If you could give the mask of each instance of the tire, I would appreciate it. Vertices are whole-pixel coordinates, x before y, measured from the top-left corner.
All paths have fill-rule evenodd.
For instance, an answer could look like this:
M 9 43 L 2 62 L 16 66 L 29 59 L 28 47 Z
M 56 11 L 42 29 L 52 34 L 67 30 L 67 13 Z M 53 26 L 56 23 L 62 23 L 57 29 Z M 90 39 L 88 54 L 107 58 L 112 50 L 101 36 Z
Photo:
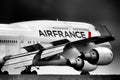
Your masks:
M 32 71 L 31 74 L 36 74 L 37 76 L 37 71 Z
M 5 71 L 2 73 L 8 75 L 9 74 L 8 71 Z
M 26 74 L 26 72 L 24 71 L 22 71 L 21 74 Z
M 82 75 L 89 75 L 91 74 L 87 71 L 83 71 L 79 74 Z

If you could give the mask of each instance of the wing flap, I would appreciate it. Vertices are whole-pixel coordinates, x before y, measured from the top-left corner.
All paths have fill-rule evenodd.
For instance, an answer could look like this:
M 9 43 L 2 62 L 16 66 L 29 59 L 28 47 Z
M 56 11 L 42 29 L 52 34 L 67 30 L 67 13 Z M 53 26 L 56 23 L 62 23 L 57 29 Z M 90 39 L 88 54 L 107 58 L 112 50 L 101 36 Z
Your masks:
M 31 52 L 39 50 L 43 51 L 44 50 L 46 49 L 41 45 L 39 44 L 35 44 L 33 45 L 22 47 L 26 50 L 28 51 L 26 52 Z
M 65 44 L 69 42 L 71 42 L 67 39 L 64 39 L 60 40 L 51 42 L 52 45 L 55 46 Z

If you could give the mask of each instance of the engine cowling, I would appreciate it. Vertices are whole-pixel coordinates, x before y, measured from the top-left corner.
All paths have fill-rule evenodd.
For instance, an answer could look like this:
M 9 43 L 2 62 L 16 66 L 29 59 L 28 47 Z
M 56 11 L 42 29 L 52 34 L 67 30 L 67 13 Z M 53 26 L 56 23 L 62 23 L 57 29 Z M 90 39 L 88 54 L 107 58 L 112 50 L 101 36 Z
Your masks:
M 83 54 L 76 48 L 72 46 L 69 46 L 69 49 L 68 46 L 65 50 L 64 48 L 64 51 L 61 55 L 66 59 L 72 60 L 78 57 L 78 56 L 82 56 Z
M 90 53 L 85 54 L 85 58 L 89 63 L 93 64 L 102 65 L 106 65 L 111 63 L 113 59 L 113 55 L 112 51 L 108 48 L 104 47 L 97 47 L 93 49 L 89 52 Z
M 97 67 L 97 65 L 90 64 L 89 62 L 84 60 L 84 65 L 82 69 L 82 71 L 92 71 L 96 69 Z
M 89 63 L 89 62 L 84 60 L 79 57 L 81 56 L 78 57 L 74 59 L 72 59 L 68 61 L 68 65 L 74 68 L 75 70 L 80 71 L 92 71 L 96 69 L 97 67 L 97 65 L 93 65 Z
M 84 53 L 81 53 L 76 47 L 71 46 L 67 47 L 64 51 L 63 54 L 61 54 L 64 58 L 69 60 L 67 64 L 69 65 L 67 66 L 70 66 L 74 68 L 75 70 L 82 71 L 91 71 L 96 69 L 97 67 L 97 65 L 93 65 L 89 63 L 89 62 L 84 60 Z

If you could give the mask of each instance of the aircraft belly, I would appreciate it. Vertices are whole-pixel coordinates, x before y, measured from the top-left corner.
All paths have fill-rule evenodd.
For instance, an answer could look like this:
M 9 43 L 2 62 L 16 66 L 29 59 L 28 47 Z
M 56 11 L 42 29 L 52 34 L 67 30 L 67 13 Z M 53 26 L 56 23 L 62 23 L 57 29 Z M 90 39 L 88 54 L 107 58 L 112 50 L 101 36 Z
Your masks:
M 7 60 L 2 69 L 3 71 L 7 71 L 12 68 L 12 69 L 16 69 L 22 67 L 27 66 L 32 64 L 33 58 L 35 55 L 36 54 L 34 54 L 30 55 L 21 57 L 8 60 Z
M 4 66 L 2 69 L 2 71 L 8 71 L 10 75 L 11 74 L 20 74 L 23 69 L 24 71 L 25 67 L 26 66 L 31 65 L 32 61 L 33 60 L 25 60 L 27 61 L 16 64 L 13 64 L 8 66 Z M 14 72 L 13 73 L 13 71 L 14 71 Z

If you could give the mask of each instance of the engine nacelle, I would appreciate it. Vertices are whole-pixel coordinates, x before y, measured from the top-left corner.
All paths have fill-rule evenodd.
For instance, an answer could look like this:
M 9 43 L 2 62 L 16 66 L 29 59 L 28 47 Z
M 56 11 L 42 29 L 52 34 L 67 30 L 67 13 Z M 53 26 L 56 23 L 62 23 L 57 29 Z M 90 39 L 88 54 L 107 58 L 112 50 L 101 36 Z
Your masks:
M 96 69 L 97 67 L 97 65 L 90 64 L 89 62 L 84 60 L 84 65 L 82 69 L 82 71 L 92 71 Z
M 83 54 L 81 52 L 80 53 L 78 49 L 72 46 L 71 45 L 68 49 L 68 47 L 65 49 L 63 53 L 60 54 L 66 59 L 72 60 L 78 57 L 78 56 L 82 56 Z
M 97 67 L 97 65 L 93 65 L 89 63 L 89 62 L 84 60 L 79 57 L 77 57 L 77 58 L 69 60 L 67 64 L 75 69 L 75 70 L 80 71 L 92 71 L 96 69 Z
M 84 55 L 86 56 L 85 57 L 88 62 L 92 64 L 102 65 L 106 65 L 111 63 L 113 59 L 113 55 L 112 51 L 108 48 L 104 47 L 97 47 L 93 49 L 88 53 Z
M 89 62 L 84 60 L 84 54 L 82 53 L 76 48 L 72 46 L 69 46 L 69 49 L 67 46 L 67 50 L 66 48 L 62 54 L 61 54 L 64 58 L 69 60 L 68 63 L 68 65 L 72 67 L 76 70 L 81 71 L 91 71 L 96 69 L 97 67 L 97 65 L 93 65 L 89 63 Z

